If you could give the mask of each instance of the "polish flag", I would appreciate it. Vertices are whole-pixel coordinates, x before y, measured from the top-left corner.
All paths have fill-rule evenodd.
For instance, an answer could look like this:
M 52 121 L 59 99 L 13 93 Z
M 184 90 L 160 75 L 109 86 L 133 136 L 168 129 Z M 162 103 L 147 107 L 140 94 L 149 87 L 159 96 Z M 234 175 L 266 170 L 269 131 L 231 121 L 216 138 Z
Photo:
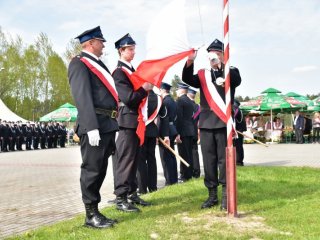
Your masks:
M 131 76 L 135 82 L 141 82 L 139 83 L 147 82 L 151 83 L 159 88 L 164 77 L 169 68 L 186 57 L 194 53 L 194 49 L 189 47 L 186 31 L 184 11 L 185 0 L 175 0 L 169 4 L 156 16 L 151 25 L 147 34 L 147 39 L 146 43 L 147 47 L 147 53 L 146 60 L 140 63 L 136 70 Z

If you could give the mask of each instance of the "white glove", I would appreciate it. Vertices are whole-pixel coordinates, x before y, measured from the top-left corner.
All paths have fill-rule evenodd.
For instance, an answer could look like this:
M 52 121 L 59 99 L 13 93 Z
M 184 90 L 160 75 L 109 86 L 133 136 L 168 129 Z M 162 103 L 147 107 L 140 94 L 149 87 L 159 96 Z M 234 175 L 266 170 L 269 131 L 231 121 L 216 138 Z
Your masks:
M 220 86 L 224 84 L 225 80 L 224 78 L 220 77 L 219 76 L 216 80 L 216 84 Z
M 213 62 L 215 64 L 219 64 L 220 62 L 219 58 L 217 54 L 213 52 L 209 52 L 208 55 L 209 60 Z
M 196 51 L 192 54 L 188 56 L 188 60 L 193 61 L 196 59 L 197 55 L 197 50 L 194 50 Z
M 99 141 L 101 140 L 100 136 L 99 131 L 98 129 L 93 129 L 95 130 L 92 130 L 88 132 L 87 133 L 89 140 L 89 144 L 92 146 L 99 146 Z

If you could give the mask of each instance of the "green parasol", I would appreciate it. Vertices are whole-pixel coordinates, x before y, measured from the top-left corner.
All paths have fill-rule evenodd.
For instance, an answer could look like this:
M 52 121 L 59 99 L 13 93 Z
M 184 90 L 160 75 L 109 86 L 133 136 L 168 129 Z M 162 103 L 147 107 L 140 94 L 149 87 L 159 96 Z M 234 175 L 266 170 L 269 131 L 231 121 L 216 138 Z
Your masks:
M 69 103 L 66 103 L 55 110 L 40 118 L 40 121 L 45 122 L 51 121 L 68 122 L 75 122 L 77 118 L 78 113 L 77 108 L 73 105 Z

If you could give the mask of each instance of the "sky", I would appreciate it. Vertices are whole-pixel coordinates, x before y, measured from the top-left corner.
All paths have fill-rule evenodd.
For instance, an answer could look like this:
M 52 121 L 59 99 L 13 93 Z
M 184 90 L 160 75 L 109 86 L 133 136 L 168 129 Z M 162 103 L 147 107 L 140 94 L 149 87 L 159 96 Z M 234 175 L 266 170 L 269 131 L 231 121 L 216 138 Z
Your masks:
M 320 16 L 320 0 L 229 0 L 230 33 L 230 63 L 239 69 L 243 81 L 236 91 L 236 95 L 254 97 L 259 95 L 265 89 L 271 87 L 278 89 L 284 94 L 291 92 L 302 94 L 320 94 L 320 45 L 320 32 L 319 28 Z M 88 1 L 80 0 L 0 0 L 0 24 L 2 31 L 14 38 L 19 34 L 26 44 L 32 44 L 41 32 L 47 34 L 53 46 L 54 50 L 62 56 L 70 40 L 86 30 L 99 25 L 107 41 L 103 59 L 111 71 L 115 68 L 118 56 L 113 43 L 128 32 L 137 43 L 135 60 L 132 62 L 135 67 L 146 58 L 146 35 L 152 20 L 162 8 L 172 1 L 168 0 L 92 0 Z M 216 38 L 223 40 L 222 0 L 186 0 L 186 7 L 176 11 L 185 11 L 187 31 L 190 47 L 203 45 L 207 46 Z M 181 76 L 184 61 L 180 62 L 168 72 L 165 81 L 169 81 L 174 74 Z M 205 48 L 201 48 L 196 61 L 196 68 L 202 68 L 207 62 Z

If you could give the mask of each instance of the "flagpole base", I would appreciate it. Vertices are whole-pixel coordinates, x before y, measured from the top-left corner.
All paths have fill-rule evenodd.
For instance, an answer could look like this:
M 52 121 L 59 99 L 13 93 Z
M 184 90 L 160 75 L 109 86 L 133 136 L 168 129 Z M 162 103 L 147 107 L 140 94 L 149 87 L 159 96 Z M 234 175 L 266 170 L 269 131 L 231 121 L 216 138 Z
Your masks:
M 227 208 L 228 216 L 233 217 L 238 217 L 237 208 L 237 195 L 236 176 L 236 172 L 235 155 L 236 157 L 235 149 L 232 145 L 231 147 L 226 147 L 226 172 L 227 192 Z

